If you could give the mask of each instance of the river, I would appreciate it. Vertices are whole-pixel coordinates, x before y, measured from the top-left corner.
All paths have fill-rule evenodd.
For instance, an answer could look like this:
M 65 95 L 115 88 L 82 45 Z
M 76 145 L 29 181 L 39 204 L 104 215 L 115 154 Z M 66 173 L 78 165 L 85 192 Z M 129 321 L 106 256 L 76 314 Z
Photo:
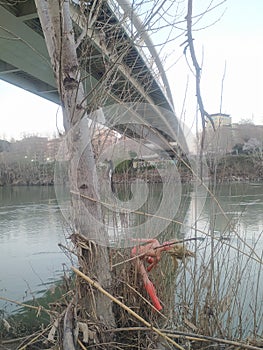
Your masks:
M 16 300 L 23 301 L 39 296 L 56 282 L 62 274 L 64 269 L 69 270 L 71 263 L 58 246 L 58 243 L 65 243 L 69 234 L 57 203 L 54 189 L 50 187 L 0 187 L 0 197 L 1 201 L 0 214 L 0 243 L 1 247 L 0 266 L 0 296 Z M 215 219 L 213 223 L 213 229 L 215 233 L 227 235 L 234 227 L 229 224 L 229 218 L 239 231 L 245 233 L 252 244 L 263 231 L 263 184 L 238 184 L 219 185 L 216 196 L 220 204 L 214 207 Z M 185 221 L 184 234 L 190 237 L 195 231 L 188 226 L 193 226 L 193 216 L 199 214 L 198 227 L 198 235 L 203 234 L 199 231 L 209 231 L 211 224 L 211 200 L 196 197 L 190 192 L 190 199 Z M 0 308 L 6 311 L 10 310 L 10 303 L 0 300 Z M 202 208 L 202 213 L 196 213 L 197 202 Z M 262 251 L 262 241 L 257 251 Z M 226 213 L 222 214 L 221 208 Z
M 4 187 L 0 188 L 0 197 L 1 201 L 0 214 L 0 244 L 1 248 L 0 279 L 0 296 L 15 300 L 24 301 L 40 295 L 57 280 L 58 280 L 62 273 L 62 264 L 67 263 L 67 259 L 58 246 L 58 242 L 65 243 L 65 233 L 59 208 L 56 199 L 53 187 L 35 187 Z M 13 307 L 8 303 L 0 301 L 1 308 L 8 310 Z

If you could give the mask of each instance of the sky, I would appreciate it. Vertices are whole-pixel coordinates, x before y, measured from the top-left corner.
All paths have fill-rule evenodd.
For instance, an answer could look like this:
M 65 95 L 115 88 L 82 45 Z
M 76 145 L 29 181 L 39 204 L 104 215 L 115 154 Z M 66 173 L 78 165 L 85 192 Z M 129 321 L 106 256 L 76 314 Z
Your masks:
M 201 89 L 205 107 L 208 113 L 212 114 L 220 112 L 221 91 L 222 81 L 223 79 L 223 90 L 221 112 L 230 114 L 233 122 L 238 122 L 243 119 L 251 119 L 256 124 L 263 124 L 263 0 L 228 0 L 219 7 L 205 15 L 194 27 L 193 37 L 199 63 L 202 67 Z M 0 139 L 21 139 L 25 135 L 34 134 L 51 137 L 59 130 L 63 131 L 61 111 L 57 105 L 0 80 L 0 103 L 1 107 L 0 122 Z M 183 47 L 179 46 L 186 38 L 182 37 L 176 42 L 171 42 L 162 47 L 161 54 L 167 57 L 164 63 L 172 92 L 177 116 L 182 118 L 190 128 L 196 121 L 196 102 L 194 86 L 194 77 L 189 68 L 183 54 Z M 198 8 L 194 7 L 194 14 L 201 13 L 211 1 L 207 0 L 198 1 L 194 0 L 194 5 L 203 6 Z M 191 66 L 190 56 L 188 55 L 188 61 Z M 224 66 L 226 70 L 224 77 Z
M 223 88 L 221 113 L 231 114 L 232 122 L 238 122 L 243 119 L 250 119 L 256 124 L 263 124 L 263 6 L 263 0 L 228 0 L 213 11 L 208 13 L 194 26 L 193 36 L 198 62 L 202 66 L 201 91 L 206 111 L 211 114 L 220 112 L 221 91 L 222 81 L 223 79 Z M 182 48 L 175 46 L 168 60 L 171 67 L 167 72 L 178 116 L 183 114 L 188 125 L 196 117 L 195 88 L 194 76 L 190 71 L 185 58 L 182 54 Z M 200 2 L 195 0 L 194 3 L 203 4 L 203 8 L 194 9 L 194 14 L 202 13 L 209 1 L 204 0 Z M 182 103 L 186 90 L 188 80 L 187 96 L 185 107 L 182 114 Z M 189 53 L 187 56 L 189 64 L 192 65 Z M 210 27 L 201 30 L 205 25 Z M 180 40 L 185 41 L 185 37 Z
M 53 138 L 55 134 L 58 134 L 58 130 L 63 131 L 61 108 L 57 105 L 40 97 L 15 86 L 0 80 L 0 104 L 1 108 L 0 121 L 0 139 L 5 139 L 10 141 L 13 138 L 17 140 L 21 139 L 25 136 L 33 135 L 44 136 L 51 138 Z

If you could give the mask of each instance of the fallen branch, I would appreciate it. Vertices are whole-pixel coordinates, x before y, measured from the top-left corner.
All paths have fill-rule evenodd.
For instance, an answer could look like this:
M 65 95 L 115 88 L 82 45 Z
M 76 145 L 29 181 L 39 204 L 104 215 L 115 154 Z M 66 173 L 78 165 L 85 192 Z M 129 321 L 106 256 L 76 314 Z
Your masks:
M 262 350 L 262 347 L 259 347 L 247 344 L 241 342 L 233 341 L 225 339 L 208 336 L 191 333 L 183 332 L 181 331 L 161 329 L 160 331 L 170 336 L 168 337 L 183 338 L 192 341 L 214 342 L 222 344 L 225 344 L 251 350 Z M 150 329 L 143 327 L 129 327 L 125 328 L 121 328 L 111 329 L 107 331 L 110 332 L 122 332 L 129 331 L 127 332 L 134 331 L 149 331 Z
M 50 310 L 48 310 L 39 305 L 40 306 L 35 306 L 28 304 L 22 303 L 8 298 L 0 296 L 0 300 L 6 301 L 20 306 L 23 307 L 29 308 L 37 311 L 37 316 L 39 316 L 40 312 L 43 311 L 49 314 L 51 313 L 55 314 L 57 313 Z
M 70 267 L 75 273 L 86 281 L 106 296 L 125 310 L 134 317 L 145 325 L 148 329 L 153 331 L 156 333 L 168 342 L 172 344 L 177 348 L 181 350 L 184 350 L 181 346 L 168 336 L 155 327 L 135 312 L 127 306 L 121 302 L 109 293 L 106 290 L 102 288 L 100 284 L 90 278 L 74 267 Z
M 65 317 L 64 315 L 63 332 L 63 349 L 66 350 L 73 350 L 75 349 L 75 345 L 73 331 L 74 326 L 73 325 L 73 317 L 74 319 L 73 312 L 73 301 L 71 301 L 66 310 Z
M 50 330 L 52 326 L 50 324 L 49 326 L 44 329 L 44 330 L 39 333 L 29 341 L 25 344 L 22 346 L 18 346 L 17 350 L 26 350 L 28 346 L 33 344 L 34 343 L 42 336 L 48 331 Z

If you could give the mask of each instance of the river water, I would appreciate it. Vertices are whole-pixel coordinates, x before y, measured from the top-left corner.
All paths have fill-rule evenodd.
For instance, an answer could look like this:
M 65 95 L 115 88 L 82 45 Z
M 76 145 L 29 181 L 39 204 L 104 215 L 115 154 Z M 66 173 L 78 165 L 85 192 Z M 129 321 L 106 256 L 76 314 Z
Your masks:
M 67 259 L 58 246 L 59 242 L 63 243 L 66 239 L 59 208 L 57 204 L 54 189 L 50 187 L 2 187 L 0 190 L 0 245 L 1 249 L 0 262 L 0 296 L 15 300 L 24 301 L 40 295 L 56 281 L 58 280 L 62 273 L 63 263 L 67 263 Z M 8 303 L 1 301 L 0 307 L 9 310 L 14 308 Z
M 0 296 L 16 300 L 23 301 L 39 296 L 56 282 L 62 274 L 64 269 L 69 269 L 71 263 L 58 246 L 58 242 L 64 244 L 69 234 L 57 203 L 54 189 L 50 187 L 0 187 L 0 244 L 1 248 L 0 263 Z M 219 186 L 216 192 L 216 197 L 221 205 L 214 205 L 215 220 L 213 222 L 213 233 L 227 235 L 234 227 L 228 224 L 231 222 L 241 232 L 245 232 L 247 238 L 252 242 L 263 232 L 263 184 L 227 184 Z M 198 214 L 198 229 L 206 232 L 210 230 L 211 222 L 211 199 L 195 198 L 194 192 L 189 191 L 189 204 L 183 229 L 186 236 L 193 236 L 193 216 Z M 0 300 L 0 309 L 10 310 L 10 303 Z M 203 212 L 197 213 L 196 209 L 198 202 Z M 262 251 L 262 240 L 257 252 Z M 221 208 L 226 213 L 222 214 Z

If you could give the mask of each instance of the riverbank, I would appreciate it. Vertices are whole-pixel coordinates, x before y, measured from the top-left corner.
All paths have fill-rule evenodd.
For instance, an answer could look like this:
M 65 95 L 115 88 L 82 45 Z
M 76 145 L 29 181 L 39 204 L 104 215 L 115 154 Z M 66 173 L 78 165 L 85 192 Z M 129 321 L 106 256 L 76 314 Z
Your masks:
M 257 155 L 227 155 L 217 160 L 211 158 L 207 160 L 210 178 L 218 183 L 229 182 L 263 182 L 263 158 Z M 54 185 L 54 176 L 55 162 L 40 163 L 36 162 L 14 162 L 8 164 L 4 163 L 0 163 L 0 186 L 10 185 L 15 186 L 27 186 L 31 185 L 44 186 L 50 186 Z M 154 167 L 152 166 L 141 169 L 135 169 L 131 166 L 120 173 L 120 171 L 114 173 L 113 180 L 116 183 L 130 182 L 138 178 L 143 180 L 148 183 L 160 183 L 166 181 L 166 177 L 169 178 L 169 172 L 167 176 L 161 177 L 158 166 Z M 176 165 L 180 178 L 180 182 L 184 183 L 188 183 L 192 181 L 193 176 L 187 165 L 183 161 L 178 161 Z
M 48 162 L 44 163 L 34 162 L 29 162 L 25 161 L 21 162 L 16 161 L 11 163 L 0 163 L 0 186 L 10 185 L 15 186 L 27 186 L 36 185 L 41 186 L 54 185 L 54 176 L 55 162 Z
M 241 155 L 227 155 L 220 158 L 218 162 L 212 161 L 208 162 L 210 173 L 210 177 L 215 179 L 218 183 L 235 182 L 263 182 L 263 158 L 258 155 L 247 155 L 243 154 Z

